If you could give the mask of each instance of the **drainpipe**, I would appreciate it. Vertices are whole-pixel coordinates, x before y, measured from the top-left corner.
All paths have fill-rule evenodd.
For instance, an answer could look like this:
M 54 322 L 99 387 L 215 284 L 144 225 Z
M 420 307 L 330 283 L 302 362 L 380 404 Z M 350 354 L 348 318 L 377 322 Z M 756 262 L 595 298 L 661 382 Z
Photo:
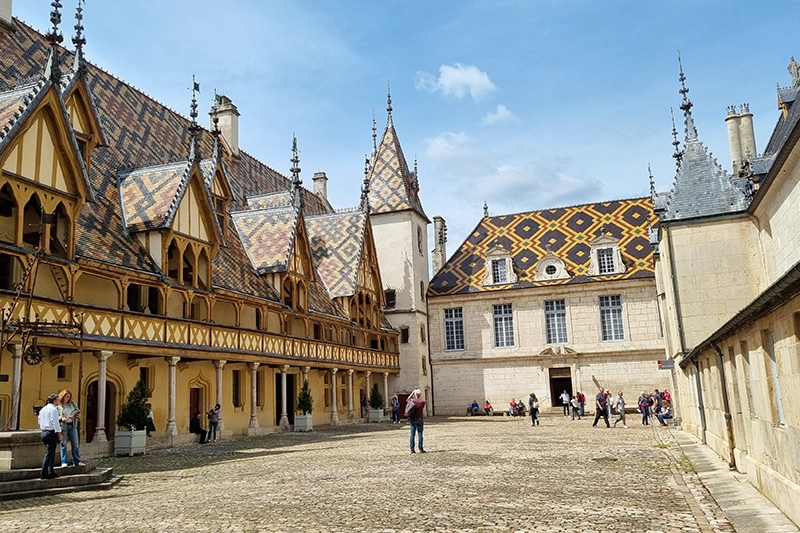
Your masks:
M 729 401 L 724 366 L 724 357 L 723 353 L 715 341 L 710 344 L 716 352 L 719 360 L 720 377 L 722 384 L 722 391 L 723 405 L 730 453 L 729 464 L 730 469 L 736 469 L 735 455 L 734 451 L 735 447 L 734 430 L 733 432 L 732 416 L 730 412 Z
M 706 435 L 706 421 L 701 383 L 699 372 L 699 364 L 696 360 L 692 361 L 695 372 L 695 385 L 698 397 L 698 405 L 701 422 L 701 440 L 703 444 L 707 444 Z
M 426 309 L 427 347 L 427 356 L 430 373 L 430 394 L 431 416 L 435 416 L 434 371 L 432 363 L 431 348 L 431 340 L 430 317 L 429 308 L 426 297 L 425 311 Z

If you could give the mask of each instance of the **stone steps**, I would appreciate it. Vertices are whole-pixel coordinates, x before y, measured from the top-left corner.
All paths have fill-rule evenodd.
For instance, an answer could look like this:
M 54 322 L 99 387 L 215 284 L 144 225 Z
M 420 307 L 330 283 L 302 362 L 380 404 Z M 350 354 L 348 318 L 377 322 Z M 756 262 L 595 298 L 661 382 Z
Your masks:
M 54 469 L 60 477 L 46 480 L 40 479 L 41 469 L 24 469 L 0 471 L 0 501 L 60 494 L 71 492 L 106 489 L 116 485 L 123 477 L 119 475 L 113 475 L 113 468 L 95 468 L 91 463 L 84 466 L 62 467 Z

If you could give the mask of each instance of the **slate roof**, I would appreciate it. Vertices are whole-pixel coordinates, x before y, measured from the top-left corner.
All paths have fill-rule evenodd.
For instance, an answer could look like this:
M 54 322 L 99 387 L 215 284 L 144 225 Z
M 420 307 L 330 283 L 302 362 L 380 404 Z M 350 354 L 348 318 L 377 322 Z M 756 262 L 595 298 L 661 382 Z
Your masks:
M 107 146 L 95 149 L 88 179 L 95 198 L 83 208 L 76 226 L 76 259 L 153 275 L 167 282 L 159 267 L 133 233 L 140 230 L 161 227 L 169 217 L 167 206 L 174 204 L 186 182 L 186 172 L 189 149 L 188 119 L 87 61 L 85 79 Z M 274 222 L 258 227 L 266 215 L 256 211 L 237 213 L 227 219 L 227 237 L 214 262 L 213 288 L 280 301 L 278 294 L 259 273 L 285 267 L 297 216 L 287 212 L 273 213 Z M 0 101 L 0 143 L 6 140 L 7 133 L 19 119 L 20 106 L 37 88 L 48 85 L 38 81 L 44 69 L 49 46 L 43 35 L 15 18 L 16 31 L 0 40 Z M 229 205 L 230 212 L 248 210 L 248 197 L 270 195 L 284 197 L 292 184 L 285 176 L 242 151 L 236 157 L 223 150 L 221 160 L 233 197 Z M 309 290 L 312 309 L 346 318 L 346 313 L 325 295 L 325 287 L 316 283 Z M 303 188 L 304 214 L 308 216 L 330 214 L 329 204 Z M 213 156 L 214 139 L 210 132 L 201 130 L 198 143 L 200 155 Z M 210 186 L 216 161 L 207 159 L 199 164 L 204 181 Z M 65 67 L 72 63 L 72 53 L 61 49 L 61 64 Z M 13 88 L 27 81 L 28 87 L 17 90 Z
M 369 179 L 369 190 L 368 197 L 371 213 L 376 214 L 412 210 L 427 219 L 418 195 L 419 189 L 417 177 L 408 167 L 390 114 L 380 144 L 370 162 L 372 169 Z
M 654 277 L 654 249 L 650 243 L 648 229 L 657 222 L 651 198 L 636 198 L 483 218 L 431 282 L 428 294 L 433 296 L 567 284 Z M 591 253 L 591 243 L 602 231 L 618 239 L 622 257 L 627 269 L 624 274 L 588 276 Z M 514 284 L 483 286 L 483 279 L 486 273 L 486 255 L 497 243 L 509 252 L 519 280 Z M 554 255 L 564 261 L 571 279 L 544 281 L 534 281 L 538 261 L 545 257 L 548 243 Z
M 361 210 L 306 218 L 307 230 L 310 238 L 312 254 L 318 270 L 332 297 L 350 296 L 355 294 L 359 266 L 365 238 L 367 217 Z

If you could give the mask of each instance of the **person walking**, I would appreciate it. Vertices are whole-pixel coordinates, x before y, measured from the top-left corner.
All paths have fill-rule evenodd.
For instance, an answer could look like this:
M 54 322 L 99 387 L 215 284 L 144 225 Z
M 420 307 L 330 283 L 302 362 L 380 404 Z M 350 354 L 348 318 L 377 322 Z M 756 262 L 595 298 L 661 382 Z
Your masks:
M 58 401 L 58 394 L 55 393 L 48 396 L 46 405 L 39 411 L 38 420 L 41 432 L 41 438 L 46 449 L 45 455 L 43 459 L 41 471 L 41 479 L 52 479 L 58 477 L 54 470 L 54 466 L 56 447 L 63 439 L 62 429 L 56 404 Z
M 572 420 L 578 419 L 579 420 L 581 419 L 579 402 L 578 401 L 576 396 L 573 396 L 570 401 L 572 408 Z
M 579 406 L 580 413 L 580 417 L 584 417 L 585 415 L 585 404 L 586 400 L 585 396 L 581 391 L 577 392 L 577 398 Z
M 595 418 L 592 427 L 597 427 L 597 423 L 602 416 L 604 420 L 607 427 L 610 428 L 607 406 L 608 406 L 607 395 L 606 397 L 605 389 L 601 387 L 599 392 L 596 396 L 596 403 L 595 407 L 596 411 Z
M 216 442 L 219 423 L 219 417 L 221 408 L 220 404 L 216 404 L 215 407 L 210 410 L 207 415 L 209 420 L 208 439 L 206 439 L 210 442 Z
M 538 412 L 539 414 L 539 402 L 534 392 L 530 392 L 528 403 L 529 405 L 529 410 L 531 418 L 532 426 L 539 425 Z
M 396 423 L 399 424 L 400 422 L 399 410 L 400 406 L 397 396 L 393 396 L 390 404 L 391 410 L 391 419 L 392 423 Z
M 623 391 L 620 391 L 617 400 L 616 406 L 619 417 L 614 423 L 615 428 L 617 424 L 620 420 L 623 424 L 623 428 L 629 428 L 626 424 L 625 401 L 623 395 Z
M 61 424 L 61 429 L 63 438 L 60 443 L 60 450 L 61 464 L 69 466 L 85 466 L 80 457 L 79 430 L 79 422 L 80 410 L 77 405 L 72 399 L 72 394 L 70 390 L 64 389 L 59 394 L 57 407 Z M 68 441 L 70 442 L 72 461 L 68 463 L 67 446 Z
M 645 391 L 642 391 L 638 400 L 638 408 L 642 415 L 642 425 L 649 425 L 649 408 L 648 399 Z
M 562 403 L 564 415 L 565 418 L 569 417 L 570 411 L 570 405 L 571 407 L 570 400 L 571 400 L 570 395 L 565 389 L 560 396 L 560 399 Z
M 424 415 L 426 402 L 421 397 L 421 389 L 415 389 L 409 397 L 406 406 L 405 413 L 409 421 L 410 429 L 410 437 L 409 442 L 411 454 L 415 453 L 415 444 L 414 439 L 416 433 L 417 437 L 418 448 L 420 453 L 426 453 L 423 444 Z

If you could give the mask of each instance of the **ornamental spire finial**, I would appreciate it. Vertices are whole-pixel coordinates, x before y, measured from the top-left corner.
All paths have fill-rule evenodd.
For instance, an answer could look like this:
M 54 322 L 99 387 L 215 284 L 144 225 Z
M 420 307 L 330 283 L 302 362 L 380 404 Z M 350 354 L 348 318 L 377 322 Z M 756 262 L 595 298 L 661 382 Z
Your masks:
M 302 182 L 300 175 L 301 170 L 299 166 L 300 161 L 296 135 L 293 132 L 292 149 L 292 157 L 290 161 L 292 164 L 290 171 L 292 177 L 291 188 L 293 206 L 297 209 L 302 209 L 303 205 L 303 199 L 301 191 L 302 186 Z
M 57 84 L 61 82 L 61 77 L 59 53 L 58 48 L 59 44 L 63 42 L 63 36 L 58 27 L 62 19 L 60 11 L 62 5 L 59 0 L 55 0 L 50 4 L 53 8 L 50 14 L 50 20 L 53 26 L 46 34 L 45 36 L 50 44 L 50 55 L 45 70 L 45 77 Z
M 386 108 L 388 116 L 388 121 L 391 122 L 392 120 L 392 110 L 393 112 L 392 104 L 391 91 L 389 82 L 387 82 L 387 108 Z
M 678 50 L 679 71 L 680 69 L 679 79 L 681 86 L 679 92 L 682 96 L 682 100 L 680 108 L 684 113 L 685 125 L 685 140 L 697 140 L 697 132 L 691 112 L 692 102 L 688 98 L 689 89 L 685 86 L 686 77 L 683 71 L 680 53 Z
M 648 162 L 648 168 L 650 187 L 650 193 L 651 199 L 655 199 L 657 193 L 656 192 L 655 182 L 654 179 L 650 164 Z
M 372 128 L 373 150 L 373 157 L 377 152 L 377 129 L 374 108 L 373 111 Z
M 197 103 L 196 94 L 200 92 L 200 86 L 193 74 L 192 88 L 192 99 L 190 109 L 190 113 L 191 121 L 188 127 L 188 131 L 190 136 L 190 160 L 197 161 L 201 159 L 199 148 L 199 134 L 201 129 L 196 119 L 198 115 L 197 109 L 198 105 Z
M 368 215 L 370 211 L 369 200 L 368 201 L 369 187 L 370 161 L 369 156 L 365 154 L 365 160 L 364 179 L 361 192 L 361 197 L 360 208 L 364 213 Z
M 82 22 L 83 18 L 83 5 L 85 0 L 78 0 L 78 3 L 75 15 L 76 23 L 74 27 L 75 31 L 75 34 L 72 39 L 72 42 L 76 50 L 73 65 L 73 71 L 78 72 L 85 70 L 84 55 L 83 47 L 86 43 L 86 39 L 83 34 L 84 27 Z
M 680 170 L 683 155 L 683 151 L 679 150 L 680 143 L 678 139 L 678 134 L 675 123 L 673 110 L 671 107 L 670 110 L 672 121 L 672 133 L 673 139 L 672 144 L 674 147 L 674 152 L 672 156 L 676 162 L 676 170 Z
M 212 126 L 211 134 L 217 139 L 221 133 L 218 125 L 219 121 L 218 110 L 218 105 L 219 97 L 215 88 L 214 93 L 214 102 L 211 108 Z
M 483 208 L 483 218 L 489 218 L 489 211 L 487 202 L 485 200 Z

